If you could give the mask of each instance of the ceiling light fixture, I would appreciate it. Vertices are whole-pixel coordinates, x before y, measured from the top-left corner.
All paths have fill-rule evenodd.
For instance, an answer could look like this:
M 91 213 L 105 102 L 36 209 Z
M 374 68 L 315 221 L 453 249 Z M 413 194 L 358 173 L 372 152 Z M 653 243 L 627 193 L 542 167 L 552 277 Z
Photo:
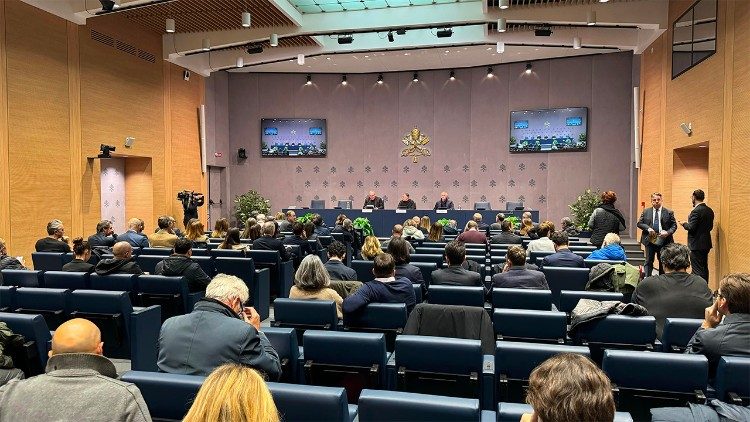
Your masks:
M 452 36 L 453 35 L 453 31 L 452 28 L 443 28 L 445 29 L 438 30 L 436 33 L 437 37 L 440 38 L 447 38 Z
M 99 0 L 102 6 L 102 10 L 106 12 L 112 12 L 116 5 L 116 2 L 112 0 Z
M 342 80 L 341 84 L 343 85 L 347 85 L 347 77 L 345 73 L 343 76 L 342 74 Z
M 592 26 L 596 25 L 596 11 L 594 10 L 589 10 L 587 13 L 587 24 L 588 26 Z
M 270 46 L 273 47 L 277 47 L 279 43 L 279 39 L 278 34 L 274 33 L 273 32 L 270 36 Z
M 346 35 L 339 35 L 338 38 L 338 44 L 351 44 L 353 41 L 353 35 L 349 34 L 344 34 Z
M 400 28 L 402 29 L 397 29 L 396 34 L 399 35 L 405 35 L 406 33 L 406 29 L 404 28 Z
M 242 12 L 242 27 L 243 27 L 247 28 L 251 26 L 251 16 L 250 12 L 249 12 L 246 11 Z
M 496 51 L 501 54 L 505 52 L 505 43 L 501 41 L 498 41 L 496 47 Z
M 577 36 L 576 35 L 573 39 L 573 48 L 576 49 L 581 49 L 581 38 Z
M 305 64 L 305 55 L 303 54 L 298 54 L 297 57 L 297 64 L 301 66 Z
M 413 82 L 419 82 L 418 74 L 419 73 L 415 72 L 413 74 Z
M 236 66 L 237 68 L 241 68 L 244 67 L 244 61 L 243 57 L 238 57 L 236 61 Z
M 202 40 L 202 50 L 205 51 L 210 51 L 211 48 L 210 43 L 210 39 L 206 38 L 205 38 L 203 39 Z
M 525 68 L 525 74 L 530 75 L 532 72 L 532 68 L 533 66 L 531 62 L 527 62 Z
M 249 54 L 259 54 L 263 52 L 263 48 L 262 45 L 258 44 L 254 44 L 247 47 L 246 52 Z
M 312 85 L 312 79 L 311 74 L 307 74 L 306 79 L 306 85 Z
M 502 9 L 508 9 L 510 5 L 510 0 L 499 0 L 499 8 Z
M 507 31 L 507 22 L 506 18 L 499 18 L 497 21 L 497 31 L 502 33 Z
M 171 18 L 167 18 L 166 20 L 165 29 L 167 33 L 174 33 L 175 31 L 175 20 Z
M 600 3 L 605 3 L 609 2 L 609 0 L 599 0 Z
M 390 43 L 394 42 L 394 36 L 392 31 L 389 31 L 387 35 L 387 38 Z
M 454 81 L 456 79 L 455 76 L 455 71 L 451 70 L 450 73 L 449 79 L 452 81 Z
M 377 83 L 381 85 L 384 83 L 383 78 L 383 77 L 382 73 L 378 75 Z
M 488 67 L 487 72 L 487 77 L 491 77 L 490 78 L 494 77 L 493 69 L 492 67 Z

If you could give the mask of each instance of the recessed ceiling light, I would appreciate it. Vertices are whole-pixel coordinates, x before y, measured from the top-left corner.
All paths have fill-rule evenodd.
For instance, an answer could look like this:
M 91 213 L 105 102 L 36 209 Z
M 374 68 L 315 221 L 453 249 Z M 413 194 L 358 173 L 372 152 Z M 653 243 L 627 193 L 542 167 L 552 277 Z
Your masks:
M 331 60 L 331 57 L 326 57 L 327 60 Z
M 407 52 L 404 53 L 405 56 L 409 56 L 411 54 Z

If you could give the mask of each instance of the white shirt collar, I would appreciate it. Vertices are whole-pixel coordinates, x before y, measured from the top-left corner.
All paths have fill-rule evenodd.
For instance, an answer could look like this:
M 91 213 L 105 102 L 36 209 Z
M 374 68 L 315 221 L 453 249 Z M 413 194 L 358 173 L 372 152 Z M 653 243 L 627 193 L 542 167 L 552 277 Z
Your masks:
M 385 283 L 386 283 L 390 282 L 395 281 L 395 276 L 391 276 L 393 277 L 383 278 L 376 278 L 373 280 L 379 281 Z

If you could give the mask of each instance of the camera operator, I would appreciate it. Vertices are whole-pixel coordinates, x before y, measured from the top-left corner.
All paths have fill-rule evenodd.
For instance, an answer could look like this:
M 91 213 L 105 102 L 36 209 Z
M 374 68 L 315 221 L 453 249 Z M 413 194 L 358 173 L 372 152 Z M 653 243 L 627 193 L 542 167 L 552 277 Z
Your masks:
M 190 220 L 194 218 L 198 219 L 198 207 L 204 205 L 204 196 L 203 194 L 185 190 L 177 194 L 177 199 L 181 201 L 183 207 L 184 217 L 183 221 L 184 227 L 187 227 Z

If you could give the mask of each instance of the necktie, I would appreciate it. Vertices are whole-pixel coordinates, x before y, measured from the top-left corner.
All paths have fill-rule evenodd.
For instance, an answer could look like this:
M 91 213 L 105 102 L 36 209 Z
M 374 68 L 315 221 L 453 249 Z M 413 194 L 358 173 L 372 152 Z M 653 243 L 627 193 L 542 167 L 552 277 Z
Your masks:
M 656 211 L 655 209 L 655 214 L 652 226 L 654 230 L 654 231 L 659 232 L 659 221 L 660 223 L 659 209 L 657 209 Z

